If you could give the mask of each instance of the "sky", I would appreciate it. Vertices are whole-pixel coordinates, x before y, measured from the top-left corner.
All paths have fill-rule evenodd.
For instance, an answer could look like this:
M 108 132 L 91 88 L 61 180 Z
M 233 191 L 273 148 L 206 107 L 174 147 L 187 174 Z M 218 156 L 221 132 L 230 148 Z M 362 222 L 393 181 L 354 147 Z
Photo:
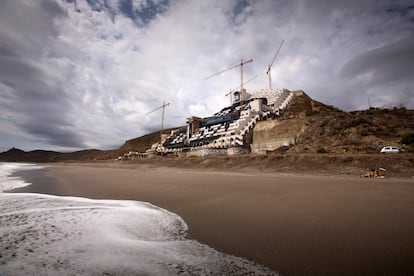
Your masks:
M 254 61 L 243 66 L 245 80 L 258 76 L 244 85 L 248 93 L 269 87 L 266 71 L 282 41 L 283 45 L 272 66 L 272 87 L 304 91 L 313 99 L 346 111 L 366 109 L 370 106 L 383 108 L 400 107 L 414 109 L 414 1 L 368 0 L 349 1 L 323 0 L 208 0 L 66 0 L 2 0 L 0 12 L 0 152 L 14 147 L 26 150 L 43 149 L 69 151 L 91 148 L 104 149 L 119 148 L 125 141 L 160 129 L 162 109 L 146 114 L 166 102 L 171 104 L 165 109 L 165 127 L 183 126 L 189 116 L 210 116 L 229 104 L 230 100 L 226 94 L 240 85 L 240 71 L 237 67 L 210 78 L 205 77 L 250 59 Z

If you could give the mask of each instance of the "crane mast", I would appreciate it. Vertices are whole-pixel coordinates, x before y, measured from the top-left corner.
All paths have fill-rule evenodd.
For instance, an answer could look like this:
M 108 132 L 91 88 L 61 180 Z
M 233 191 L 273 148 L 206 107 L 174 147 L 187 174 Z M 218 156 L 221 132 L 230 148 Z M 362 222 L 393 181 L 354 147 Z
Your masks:
M 270 90 L 272 87 L 271 70 L 271 69 L 276 58 L 284 42 L 284 41 L 283 39 L 279 47 L 274 56 L 270 65 L 268 65 L 268 68 L 266 74 L 268 74 L 269 78 L 269 86 Z
M 162 117 L 161 122 L 160 139 L 160 145 L 162 142 L 162 135 L 164 127 L 164 123 L 165 107 L 166 107 L 170 105 L 170 103 L 166 103 L 164 100 L 163 105 L 162 105 L 146 113 L 146 115 L 147 115 L 160 109 L 162 109 Z

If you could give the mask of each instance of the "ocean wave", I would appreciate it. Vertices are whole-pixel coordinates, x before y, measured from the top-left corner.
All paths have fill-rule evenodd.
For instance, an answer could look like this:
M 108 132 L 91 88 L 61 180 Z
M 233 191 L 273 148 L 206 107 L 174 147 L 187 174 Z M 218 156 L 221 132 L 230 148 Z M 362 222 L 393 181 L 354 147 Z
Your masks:
M 0 192 L 12 190 L 18 188 L 24 187 L 30 185 L 31 183 L 26 182 L 22 179 L 18 177 L 16 177 L 10 176 L 15 172 L 21 170 L 31 170 L 40 169 L 44 168 L 44 167 L 28 163 L 16 163 L 0 162 Z

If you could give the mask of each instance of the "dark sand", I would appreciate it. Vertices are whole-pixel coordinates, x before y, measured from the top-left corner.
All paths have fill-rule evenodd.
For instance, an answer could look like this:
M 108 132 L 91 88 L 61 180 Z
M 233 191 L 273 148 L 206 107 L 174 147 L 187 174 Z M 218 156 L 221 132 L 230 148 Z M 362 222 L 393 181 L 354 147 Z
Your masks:
M 60 164 L 50 166 L 46 176 L 43 171 L 35 175 L 22 175 L 35 185 L 16 190 L 20 192 L 36 192 L 107 199 L 131 199 L 150 202 L 180 215 L 189 226 L 189 238 L 197 240 L 223 252 L 246 258 L 267 266 L 283 275 L 414 275 L 414 179 L 367 179 L 356 176 L 303 176 L 272 174 L 263 174 L 259 172 L 229 173 L 209 171 L 149 167 L 144 165 L 130 165 Z

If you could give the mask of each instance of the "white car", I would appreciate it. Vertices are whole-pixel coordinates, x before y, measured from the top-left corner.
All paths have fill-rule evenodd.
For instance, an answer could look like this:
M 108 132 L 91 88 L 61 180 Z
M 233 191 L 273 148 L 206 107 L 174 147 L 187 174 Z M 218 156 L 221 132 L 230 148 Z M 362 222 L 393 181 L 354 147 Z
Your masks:
M 391 146 L 385 146 L 387 147 L 383 147 L 380 151 L 380 153 L 399 153 L 401 150 L 399 148 Z

